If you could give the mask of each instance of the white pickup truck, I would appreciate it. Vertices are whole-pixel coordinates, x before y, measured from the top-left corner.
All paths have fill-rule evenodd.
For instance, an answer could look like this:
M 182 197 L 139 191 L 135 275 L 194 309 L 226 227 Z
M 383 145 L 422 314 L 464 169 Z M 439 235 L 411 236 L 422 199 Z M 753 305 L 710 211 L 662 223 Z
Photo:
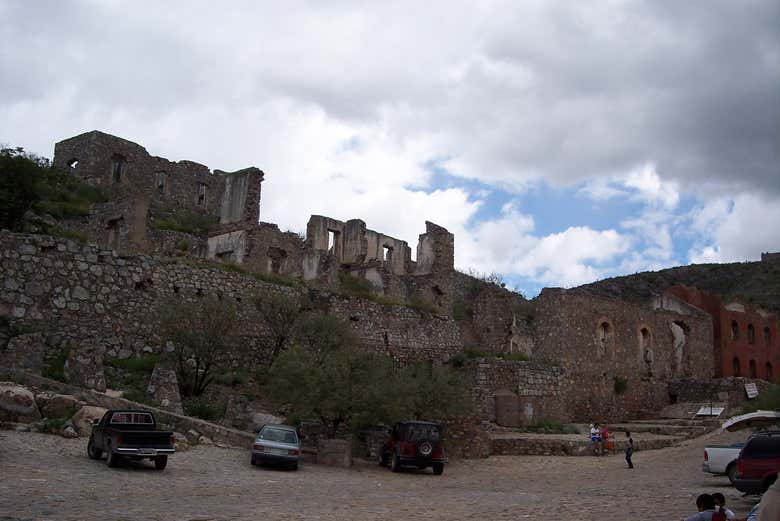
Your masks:
M 727 475 L 732 485 L 737 473 L 737 460 L 744 443 L 735 443 L 729 446 L 713 446 L 705 447 L 704 452 L 704 461 L 701 469 L 705 472 L 718 475 Z

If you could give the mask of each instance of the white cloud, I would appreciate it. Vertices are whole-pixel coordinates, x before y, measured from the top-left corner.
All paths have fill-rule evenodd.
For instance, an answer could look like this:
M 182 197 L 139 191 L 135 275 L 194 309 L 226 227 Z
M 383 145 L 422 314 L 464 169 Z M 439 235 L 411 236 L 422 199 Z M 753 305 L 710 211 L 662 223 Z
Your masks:
M 652 163 L 646 163 L 641 167 L 630 172 L 622 183 L 628 188 L 636 190 L 636 199 L 648 203 L 655 205 L 659 205 L 670 209 L 676 207 L 679 201 L 679 187 L 677 182 L 673 181 L 663 181 L 656 171 L 656 166 Z
M 705 204 L 693 212 L 692 219 L 694 229 L 702 231 L 702 239 L 697 242 L 689 253 L 690 262 L 736 262 L 759 259 L 762 252 L 769 251 L 780 251 L 780 229 L 777 225 L 780 220 L 780 198 L 754 193 L 740 193 L 732 199 L 720 198 Z

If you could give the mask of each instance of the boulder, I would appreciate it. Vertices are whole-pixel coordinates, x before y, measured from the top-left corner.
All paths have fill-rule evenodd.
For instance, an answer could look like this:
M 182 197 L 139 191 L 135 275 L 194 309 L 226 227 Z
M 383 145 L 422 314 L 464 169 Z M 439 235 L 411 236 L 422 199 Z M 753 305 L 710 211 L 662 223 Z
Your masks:
M 161 364 L 157 364 L 152 373 L 147 390 L 147 395 L 162 408 L 178 414 L 183 414 L 183 408 L 176 374 L 175 370 L 165 367 Z
M 199 438 L 201 437 L 200 433 L 194 429 L 190 429 L 186 434 L 186 440 L 190 442 L 191 443 L 197 443 Z
M 7 369 L 14 370 L 28 371 L 33 373 L 40 374 L 44 364 L 45 346 L 42 333 L 32 333 L 30 334 L 24 334 L 12 337 L 8 342 L 5 349 L 2 353 L 2 366 Z
M 76 431 L 81 436 L 89 436 L 91 432 L 94 419 L 99 420 L 107 411 L 105 408 L 92 406 L 83 406 L 76 412 L 71 420 Z
M 94 339 L 86 339 L 78 346 L 70 349 L 64 370 L 67 382 L 76 385 L 101 392 L 106 391 L 106 386 L 103 363 L 104 348 L 100 342 Z
M 34 422 L 42 418 L 36 404 L 34 394 L 26 388 L 14 383 L 8 382 L 0 382 L 0 420 L 5 420 L 15 422 Z
M 78 434 L 72 426 L 67 426 L 63 429 L 62 434 L 62 436 L 66 438 L 76 438 L 79 436 Z
M 48 418 L 59 418 L 70 417 L 75 413 L 79 399 L 69 395 L 46 393 L 39 393 L 35 398 L 42 415 Z

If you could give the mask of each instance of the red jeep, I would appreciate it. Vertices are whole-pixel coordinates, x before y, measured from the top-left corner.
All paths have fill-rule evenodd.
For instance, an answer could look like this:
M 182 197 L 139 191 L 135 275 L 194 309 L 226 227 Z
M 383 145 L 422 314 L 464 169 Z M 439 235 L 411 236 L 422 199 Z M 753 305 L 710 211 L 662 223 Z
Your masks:
M 758 432 L 750 437 L 740 453 L 737 464 L 738 468 L 737 475 L 734 484 L 735 488 L 745 493 L 758 494 L 763 493 L 777 478 L 780 467 L 780 431 Z
M 424 469 L 430 466 L 436 475 L 441 475 L 446 461 L 444 449 L 441 440 L 441 428 L 438 424 L 424 421 L 405 421 L 396 423 L 391 432 L 389 439 L 381 448 L 379 452 L 379 464 L 385 466 L 389 464 L 392 471 L 397 472 L 403 467 L 415 467 L 419 469 Z

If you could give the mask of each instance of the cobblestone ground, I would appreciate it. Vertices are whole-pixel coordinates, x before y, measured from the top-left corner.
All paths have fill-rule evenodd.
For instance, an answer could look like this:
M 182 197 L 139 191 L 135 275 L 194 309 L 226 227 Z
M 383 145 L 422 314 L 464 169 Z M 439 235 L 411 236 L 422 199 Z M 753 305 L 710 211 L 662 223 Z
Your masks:
M 701 492 L 722 491 L 737 515 L 744 515 L 758 498 L 741 498 L 724 477 L 709 477 L 700 470 L 704 445 L 744 440 L 745 434 L 720 433 L 699 438 L 676 447 L 634 453 L 635 470 L 626 469 L 622 456 L 575 457 L 508 456 L 452 462 L 441 477 L 417 470 L 397 474 L 366 462 L 348 470 L 303 464 L 298 472 L 250 467 L 248 451 L 203 446 L 173 455 L 166 470 L 158 473 L 148 463 L 110 470 L 103 461 L 88 460 L 85 453 L 86 439 L 71 440 L 49 435 L 0 431 L 0 520 L 245 520 L 253 519 L 358 520 L 389 519 L 498 520 L 509 519 L 594 520 L 679 519 L 695 511 L 694 498 Z

